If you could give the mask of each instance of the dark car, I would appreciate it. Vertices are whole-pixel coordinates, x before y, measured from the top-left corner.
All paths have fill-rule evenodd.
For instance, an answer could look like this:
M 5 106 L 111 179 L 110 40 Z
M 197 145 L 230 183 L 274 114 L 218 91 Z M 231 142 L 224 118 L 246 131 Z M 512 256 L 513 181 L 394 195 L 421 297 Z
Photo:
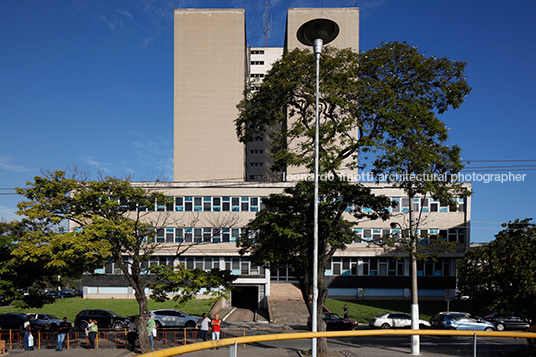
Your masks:
M 110 328 L 115 330 L 119 330 L 123 329 L 127 327 L 130 321 L 128 318 L 119 315 L 109 310 L 101 309 L 89 309 L 79 312 L 75 318 L 75 326 L 81 329 L 85 329 L 90 319 L 96 320 L 100 328 Z
M 19 330 L 22 324 L 27 321 L 27 315 L 22 313 L 9 313 L 5 314 L 0 314 L 0 330 Z M 43 325 L 39 323 L 34 321 L 30 321 L 31 327 L 34 330 L 39 330 L 43 328 Z
M 323 312 L 322 317 L 326 324 L 326 330 L 352 330 L 357 328 L 358 324 L 355 320 L 343 318 L 339 315 L 335 313 L 329 312 Z M 311 318 L 310 316 L 307 323 L 309 328 L 312 328 Z
M 77 296 L 76 292 L 73 290 L 69 289 L 65 289 L 60 291 L 58 297 L 63 299 L 64 298 L 74 297 Z
M 493 323 L 498 331 L 502 331 L 506 329 L 511 330 L 527 330 L 530 326 L 528 322 L 521 317 L 517 315 L 512 313 L 508 314 L 500 314 L 496 312 L 483 317 L 487 321 Z

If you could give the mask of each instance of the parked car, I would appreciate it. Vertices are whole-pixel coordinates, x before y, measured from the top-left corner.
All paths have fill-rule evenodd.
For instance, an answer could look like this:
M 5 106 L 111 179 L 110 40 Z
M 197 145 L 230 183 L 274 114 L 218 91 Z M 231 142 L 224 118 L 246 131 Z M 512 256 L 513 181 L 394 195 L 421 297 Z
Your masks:
M 64 298 L 73 297 L 77 296 L 75 290 L 69 289 L 62 289 L 64 290 L 60 290 L 59 295 L 58 297 L 63 299 Z
M 430 319 L 430 323 L 433 327 L 445 329 L 458 330 L 472 330 L 495 331 L 495 326 L 491 323 L 479 317 L 463 312 L 442 312 L 435 315 Z
M 181 311 L 172 309 L 157 309 L 155 310 L 151 310 L 149 313 L 154 319 L 158 329 L 162 327 L 179 327 L 194 328 L 200 319 L 199 317 L 191 316 Z
M 402 328 L 411 327 L 411 316 L 408 314 L 400 312 L 391 312 L 389 313 L 385 313 L 376 317 L 369 319 L 369 325 L 370 327 L 386 329 L 395 328 Z M 430 323 L 424 320 L 419 320 L 419 328 L 430 328 Z
M 512 313 L 508 314 L 500 314 L 495 312 L 483 317 L 487 321 L 492 323 L 498 331 L 502 331 L 506 329 L 511 330 L 526 330 L 530 328 L 530 324 L 521 317 L 517 315 Z
M 322 314 L 322 318 L 326 324 L 326 330 L 350 330 L 357 329 L 358 325 L 357 321 L 350 319 L 341 317 L 341 316 L 335 313 L 324 311 Z M 312 325 L 312 320 L 309 316 L 307 324 L 311 330 Z
M 96 320 L 100 328 L 111 328 L 115 330 L 119 330 L 123 329 L 127 327 L 130 321 L 128 318 L 119 315 L 109 310 L 101 309 L 88 309 L 80 312 L 76 315 L 74 325 L 81 329 L 85 329 L 88 324 L 89 319 Z
M 42 325 L 44 330 L 52 329 L 50 330 L 55 330 L 63 320 L 59 319 L 55 316 L 51 314 L 37 313 L 28 313 L 27 315 L 31 316 L 32 317 L 32 321 L 34 321 Z
M 47 297 L 53 299 L 59 298 L 59 292 L 55 290 L 50 290 L 48 291 L 47 291 L 43 294 Z
M 0 314 L 0 330 L 19 330 L 21 326 L 27 319 L 27 315 L 23 313 L 9 313 L 5 314 Z M 35 321 L 30 321 L 31 327 L 34 330 L 41 330 L 44 326 Z

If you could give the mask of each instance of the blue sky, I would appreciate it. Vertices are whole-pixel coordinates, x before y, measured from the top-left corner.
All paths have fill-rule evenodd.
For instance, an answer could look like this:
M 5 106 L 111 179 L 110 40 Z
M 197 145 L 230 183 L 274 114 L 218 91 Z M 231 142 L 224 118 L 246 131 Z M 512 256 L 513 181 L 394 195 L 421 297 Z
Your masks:
M 0 5 L 0 216 L 8 220 L 16 218 L 14 213 L 19 197 L 13 194 L 13 187 L 20 187 L 44 170 L 65 169 L 72 165 L 118 177 L 130 175 L 136 180 L 173 179 L 173 8 L 246 8 L 248 45 L 264 46 L 263 20 L 265 0 L 167 0 L 163 1 L 139 0 L 1 0 Z M 536 151 L 533 137 L 536 114 L 536 32 L 533 20 L 536 16 L 536 3 L 531 1 L 505 1 L 360 0 L 360 48 L 365 51 L 387 41 L 405 40 L 427 54 L 468 62 L 466 74 L 473 91 L 460 109 L 446 113 L 442 118 L 450 128 L 451 142 L 461 146 L 463 159 L 470 161 L 467 173 L 525 174 L 523 182 L 473 182 L 472 240 L 478 242 L 490 241 L 500 228 L 500 223 L 517 218 L 533 217 L 536 194 Z M 268 46 L 282 46 L 287 7 L 354 7 L 356 0 L 273 0 L 269 11 L 272 27 Z

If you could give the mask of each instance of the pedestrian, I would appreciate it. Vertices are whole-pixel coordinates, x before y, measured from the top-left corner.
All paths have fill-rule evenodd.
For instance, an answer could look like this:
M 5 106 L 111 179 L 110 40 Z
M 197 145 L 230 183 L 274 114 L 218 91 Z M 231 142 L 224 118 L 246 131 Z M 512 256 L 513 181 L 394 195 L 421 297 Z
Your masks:
M 95 348 L 95 341 L 98 331 L 98 325 L 97 320 L 89 319 L 89 323 L 86 329 L 86 333 L 88 336 L 90 346 L 90 350 L 94 350 Z
M 203 339 L 203 341 L 207 341 L 210 324 L 211 320 L 208 317 L 207 313 L 203 313 L 202 316 L 201 320 L 197 321 L 196 328 L 200 329 L 199 330 L 199 337 Z
M 31 333 L 31 322 L 30 324 L 31 316 L 27 314 L 27 320 L 23 323 L 24 337 L 24 350 L 34 350 L 33 343 L 33 337 Z M 31 342 L 29 341 L 32 340 Z
M 155 338 L 157 334 L 156 325 L 156 323 L 152 315 L 149 315 L 149 319 L 147 325 L 147 329 L 149 336 L 150 345 L 152 350 L 156 349 L 155 348 Z
M 58 351 L 62 351 L 63 343 L 65 340 L 67 335 L 71 329 L 72 328 L 72 324 L 68 321 L 67 317 L 63 317 L 63 321 L 58 325 L 58 342 L 57 346 L 55 350 Z
M 349 318 L 349 313 L 347 305 L 345 303 L 344 308 L 344 318 L 347 319 Z
M 128 326 L 129 330 L 127 336 L 127 349 L 132 352 L 134 352 L 136 344 L 136 339 L 138 336 L 137 331 L 137 327 L 135 321 L 136 317 L 132 316 L 130 320 L 130 322 Z
M 212 329 L 212 340 L 218 340 L 220 339 L 221 323 L 221 319 L 219 319 L 219 314 L 215 314 L 215 316 L 211 323 Z

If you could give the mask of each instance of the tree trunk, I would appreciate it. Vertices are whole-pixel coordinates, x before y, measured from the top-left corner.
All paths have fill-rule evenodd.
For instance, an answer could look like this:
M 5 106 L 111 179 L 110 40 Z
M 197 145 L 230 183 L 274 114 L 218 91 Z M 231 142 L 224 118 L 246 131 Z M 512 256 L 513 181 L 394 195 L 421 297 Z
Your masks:
M 140 317 L 138 321 L 137 328 L 138 332 L 141 351 L 143 353 L 147 353 L 151 351 L 151 348 L 147 328 L 149 317 L 147 306 L 147 297 L 143 291 L 138 293 L 138 289 L 134 289 L 136 290 L 136 299 L 138 303 L 139 307 L 139 311 Z
M 147 307 L 147 297 L 145 294 L 145 289 L 146 285 L 144 281 L 140 279 L 140 266 L 138 261 L 134 261 L 131 266 L 131 271 L 128 270 L 127 266 L 121 264 L 122 269 L 125 276 L 129 282 L 135 293 L 136 300 L 139 306 L 139 318 L 136 323 L 141 351 L 143 353 L 147 353 L 151 352 L 151 348 L 149 340 L 149 335 L 147 330 L 147 326 L 149 318 L 149 315 Z

